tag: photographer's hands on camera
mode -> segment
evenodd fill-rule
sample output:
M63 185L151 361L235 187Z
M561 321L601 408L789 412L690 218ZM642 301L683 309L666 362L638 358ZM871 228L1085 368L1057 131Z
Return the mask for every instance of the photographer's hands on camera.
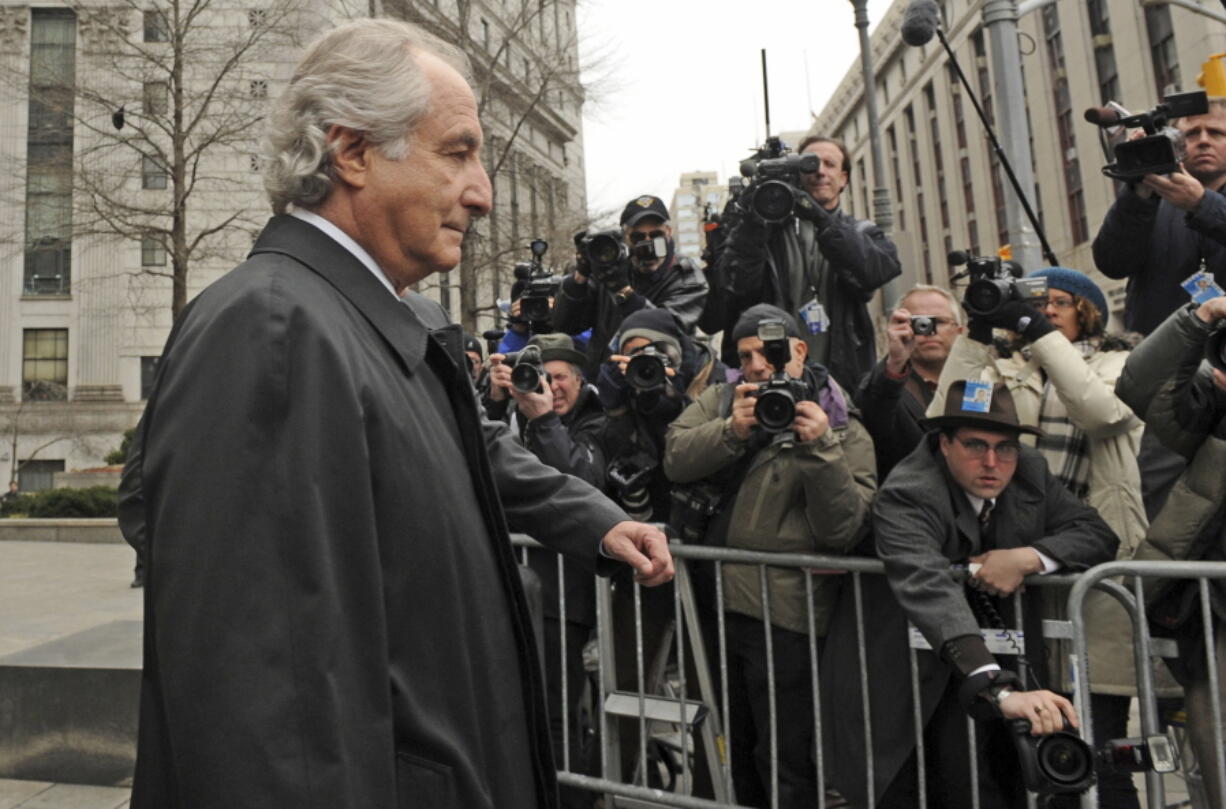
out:
M505 355L496 353L490 356L489 381L489 396L492 401L504 401L509 395L516 403L517 409L525 419L532 420L553 412L553 394L542 377L542 388L533 392L522 392L514 388L511 377L512 367L505 362Z
M1023 301L1014 300L1005 303L989 315L976 316L970 314L966 333L969 338L985 344L990 344L992 339L992 328L998 328L1017 333L1028 342L1033 343L1055 329L1044 313L1030 304Z
M1149 174L1133 186L1139 197L1149 199L1155 194L1177 208L1190 212L1196 209L1206 192L1203 184L1189 173L1181 161L1180 171L1165 175ZM1136 140L1146 136L1144 129L1136 129L1130 135L1128 140Z
M729 422L733 434L741 441L748 440L758 422L754 414L756 400L753 396L759 387L751 382L737 385ZM815 401L801 400L795 403L796 415L791 428L798 442L804 443L817 440L829 430L829 421L826 413Z
M894 377L902 377L907 371L911 356L915 348L916 336L911 323L911 314L907 309L900 307L893 312L886 329L887 345L886 370Z

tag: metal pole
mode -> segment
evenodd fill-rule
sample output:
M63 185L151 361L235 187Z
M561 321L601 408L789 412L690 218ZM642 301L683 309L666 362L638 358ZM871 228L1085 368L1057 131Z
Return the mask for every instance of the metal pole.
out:
M884 184L885 174L875 90L875 76L871 42L868 31L867 0L851 0L854 8L855 22L859 35L865 104L867 109L871 159L874 182L872 203L873 219L888 239L892 233L892 206L888 189ZM898 279L892 279L881 289L881 299L883 314L887 317L897 305L900 292Z
M1221 22L1226 22L1226 14L1205 8L1192 0L1140 0L1143 7L1163 5L1174 5Z
M1002 146L1027 197L1033 203L1034 177L1027 122L1020 52L1018 45L1018 9L1014 0L984 0L982 18L989 35L995 93L995 109ZM1013 257L1028 271L1044 266L1035 234L1025 216L1021 202L1012 196L1006 195L1006 223Z

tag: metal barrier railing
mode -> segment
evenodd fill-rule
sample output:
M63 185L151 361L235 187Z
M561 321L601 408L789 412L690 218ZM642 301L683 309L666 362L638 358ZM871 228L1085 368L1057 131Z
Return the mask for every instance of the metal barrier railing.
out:
M866 756L865 784L869 809L876 800L866 629L864 625L863 576L884 575L884 566L876 559L759 552L672 543L678 573L673 592L670 681L662 687L659 663L648 666L653 651L644 647L644 616L640 586L632 584L634 687L630 694L615 675L616 648L611 589L606 579L596 581L597 667L592 704L600 741L600 777L575 771L570 755L574 719L565 676L561 677L563 733L559 784L606 794L606 806L669 806L687 809L727 809L733 807L732 744L725 723L729 708L727 640L724 610L723 569L724 564L758 565L769 691L771 807L779 807L779 760L774 660L771 650L771 595L767 580L767 568L796 568L804 574L808 608L808 638L818 807L826 807L828 794L823 747L821 673L813 605L814 576L849 575L856 618L857 662ZM1144 612L1143 576L1200 579L1213 710L1221 716L1207 580L1226 577L1226 563L1148 563L1112 562L1078 575L1060 574L1027 578L1027 587L1069 587L1067 621L1044 621L1044 638L1071 639L1075 678L1074 702L1080 716L1088 717L1091 687L1083 600L1092 589L1104 590L1119 600L1132 620L1142 732L1147 736L1159 732L1152 663L1155 654ZM709 780L703 797L650 787L648 752L654 726L673 727L680 763L680 786L694 788L692 769L697 761L696 737L701 738ZM708 658L693 591L690 565L699 561L714 564L715 610L715 666ZM916 644L908 646L920 807L926 806L923 726ZM629 717L637 723L635 783L623 776L619 719ZM1164 808L1162 775L1152 772L1145 775L1149 809ZM973 806L978 807L975 723L968 718ZM566 616L564 564L558 561L559 615ZM1020 591L1013 596L1017 626L1010 628L1021 637L1024 594ZM1133 575L1133 594L1110 578ZM1097 806L1093 788L1080 799L1083 809ZM562 637L560 659L546 664L565 668L568 650ZM1082 737L1093 746L1091 723L1082 721ZM691 665L697 680L697 700L689 695ZM526 537L514 537L516 544L526 548L536 544ZM1226 764L1220 755L1216 764L1220 778L1226 775ZM1218 751L1222 749L1221 726L1216 729ZM719 687L712 683L717 670Z

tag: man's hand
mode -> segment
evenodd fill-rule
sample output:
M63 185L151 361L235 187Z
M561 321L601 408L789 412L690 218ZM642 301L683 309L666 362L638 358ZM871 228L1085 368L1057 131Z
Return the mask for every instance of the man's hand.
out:
M615 524L602 540L602 545L609 555L630 565L635 571L635 580L643 586L653 587L672 580L675 571L666 535L654 526L644 523L625 521Z
M748 440L757 421L753 411L757 400L751 394L757 390L757 384L743 383L737 385L731 413L731 427L734 434L742 441Z
M1185 171L1181 163L1180 170L1165 176L1152 174L1147 175L1142 179L1142 184L1171 204L1185 211L1192 211L1198 206L1205 192L1201 182Z
M1211 299L1200 305L1196 311L1196 315L1204 322L1211 325L1217 321L1226 318L1226 296L1220 296Z
M980 568L968 581L971 587L982 590L992 596L1009 596L1020 587L1026 575L1040 572L1043 568L1041 559L1036 551L1030 547L992 550L970 558L969 562L980 564Z
M796 416L791 427L799 442L808 442L816 440L826 433L829 427L828 414L816 403L811 401L803 400L796 403Z
M541 390L525 393L511 387L507 390L517 403L517 409L522 416L530 421L553 412L553 398L551 392Z
M507 398L508 392L512 389L511 376L511 367L505 363L506 356L500 353L490 355L489 382L489 396L492 401L502 401Z
M1065 720L1074 728L1080 727L1075 709L1069 700L1064 697L1047 690L1015 692L1002 700L999 706L1002 714L1006 719L1027 719L1031 725L1031 735L1037 736L1051 734L1063 729Z
M907 367L915 345L915 336L910 319L911 315L909 311L900 307L892 313L886 330L887 344L886 370L895 377L901 376Z

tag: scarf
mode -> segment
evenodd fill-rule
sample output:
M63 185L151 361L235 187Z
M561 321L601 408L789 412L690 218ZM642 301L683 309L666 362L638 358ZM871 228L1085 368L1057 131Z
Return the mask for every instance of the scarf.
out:
M1053 387L1051 380L1046 380L1040 403L1039 426L1045 434L1037 440L1036 447L1045 458L1052 473L1080 500L1085 501L1088 495L1089 483L1089 439L1084 431L1071 422L1066 408ZM1092 341L1080 340L1072 344L1086 359L1097 352L1098 348Z

